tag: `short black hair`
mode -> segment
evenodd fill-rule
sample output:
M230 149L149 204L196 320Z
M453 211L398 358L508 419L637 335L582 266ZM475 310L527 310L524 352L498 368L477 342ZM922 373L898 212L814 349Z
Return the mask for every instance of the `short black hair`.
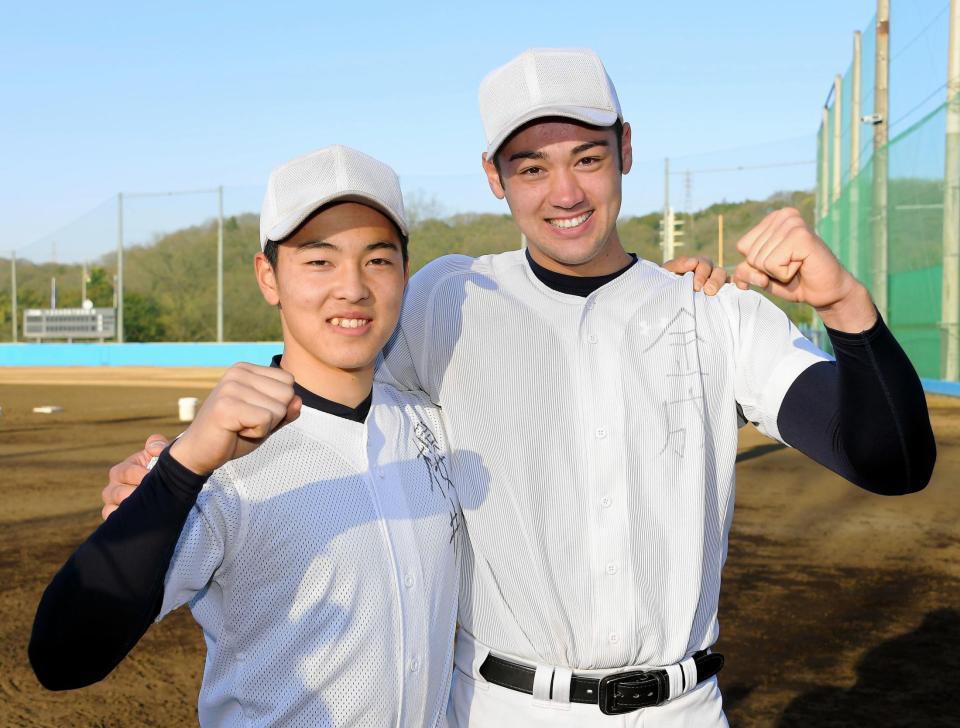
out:
M263 248L264 255L274 270L277 268L278 246L283 243L289 240L298 233L301 228L317 215L335 205L341 203L341 201L335 201L320 207L312 213L290 233L279 241L268 240ZM400 240L400 244L402 259L405 266L409 260L408 246L409 242L409 237L402 232L396 222L388 216L386 216L396 231ZM381 212L378 208L371 208Z
M536 124L553 122L572 123L593 130L603 131L612 129L615 133L617 149L617 163L620 171L623 171L622 147L623 121L618 118L611 126L599 126L588 124L566 117L539 117L522 125L512 132L500 145L494 155L493 163L502 180L502 174L499 157L500 150L518 133Z

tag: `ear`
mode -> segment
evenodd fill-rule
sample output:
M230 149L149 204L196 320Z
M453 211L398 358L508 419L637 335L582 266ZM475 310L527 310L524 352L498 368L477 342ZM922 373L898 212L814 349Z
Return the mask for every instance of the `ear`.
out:
M255 255L254 262L255 272L258 285L265 301L272 306L277 306L280 302L276 273L273 267L262 251ZM278 251L278 258L281 252Z
M486 151L482 155L482 165L487 178L489 187L495 196L499 199L504 199L505 194L500 174L492 160L488 159Z
M622 155L621 160L623 174L628 174L632 166L632 132L629 123L624 122L623 125L621 144Z

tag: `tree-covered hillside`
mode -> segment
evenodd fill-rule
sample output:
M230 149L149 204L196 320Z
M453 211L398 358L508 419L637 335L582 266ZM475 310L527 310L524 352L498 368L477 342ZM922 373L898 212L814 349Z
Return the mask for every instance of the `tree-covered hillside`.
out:
M165 235L152 244L128 248L125 254L125 326L127 341L212 341L216 334L216 225L213 221ZM248 213L224 220L224 317L225 339L233 341L279 340L280 332L277 313L263 301L254 279L252 261L259 248L257 216ZM411 267L414 272L436 256L456 252L473 256L519 248L521 234L509 215L481 214L459 215L444 219L422 218L412 209ZM684 245L677 248L677 254L706 254L717 260L717 214L725 215L725 263L730 271L740 259L735 250L736 239L773 209L787 205L797 206L809 221L813 214L813 194L808 192L781 193L766 200L717 204L681 219L685 220ZM49 306L50 279L56 276L59 307L75 307L81 304L81 269L80 265L17 263L19 315L24 308ZM660 262L659 237L660 212L622 219L618 228L625 247L645 258ZM89 271L88 296L98 306L112 305L115 260L112 254L95 263ZM11 340L9 259L0 259L0 341ZM804 308L786 309L798 321L810 318Z

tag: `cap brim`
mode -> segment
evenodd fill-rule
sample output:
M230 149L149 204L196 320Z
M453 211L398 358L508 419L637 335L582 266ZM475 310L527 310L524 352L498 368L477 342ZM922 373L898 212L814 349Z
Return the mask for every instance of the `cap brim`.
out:
M370 206L381 212L396 224L403 236L408 237L409 233L406 223L394 212L374 197L361 192L347 192L321 198L301 207L281 220L268 231L265 239L261 240L261 248L265 245L267 241L280 241L287 237L293 232L312 214L323 206L336 202L354 202Z
M524 114L512 120L509 124L504 126L501 132L489 142L487 150L487 158L492 159L494 154L510 135L523 125L538 118L551 117L561 117L568 118L588 124L603 127L612 126L619 117L617 111L576 106L548 105L529 110Z

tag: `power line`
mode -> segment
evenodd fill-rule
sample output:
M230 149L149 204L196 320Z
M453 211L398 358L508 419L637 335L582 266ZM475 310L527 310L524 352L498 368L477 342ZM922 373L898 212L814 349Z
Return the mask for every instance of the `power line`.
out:
M732 167L685 170L681 172L672 172L671 174L676 175L714 173L718 173L765 169L786 167L812 165L816 164L816 160L805 160L801 161L782 162L756 165L743 165Z

